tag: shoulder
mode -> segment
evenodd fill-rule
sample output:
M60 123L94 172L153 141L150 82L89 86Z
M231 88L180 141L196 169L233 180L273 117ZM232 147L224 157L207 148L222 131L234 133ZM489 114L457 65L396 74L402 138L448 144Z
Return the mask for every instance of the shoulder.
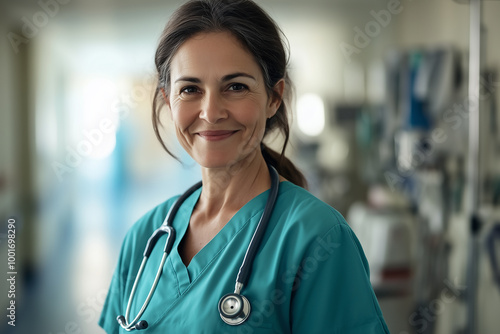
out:
M325 251L329 254L335 252L336 256L331 256L332 261L340 261L340 259L359 259L368 274L368 266L361 246L356 236L342 215L333 207L322 201L306 190L289 182L284 182L280 188L279 196L273 214L276 218L271 235L274 236L273 242L278 245L283 239L283 251L293 259L301 260L317 253Z
M293 256L302 256L308 252L318 244L322 244L324 240L328 240L337 244L355 244L357 249L358 243L356 237L342 215L331 206L322 201L306 190L289 182L282 182L280 185L279 195L272 214L273 224L269 228L268 234L271 242L280 242L280 240L288 240L282 244L287 252L295 253Z
M168 212L179 196L174 196L156 206L147 212L130 227L126 234L122 247L122 253L133 252L136 247L143 248L151 235L163 222Z
M155 230L162 223L171 207L179 197L179 195L172 197L161 203L156 206L144 214L129 230L128 234L132 233L136 233L140 234L145 230Z
M334 208L316 197L307 190L289 182L283 182L280 187L279 197L276 206L278 211L282 214L286 214L289 223L298 224L306 224L308 228L320 232L322 229L325 232L336 226L348 226L343 216Z
M324 240L335 240L334 242L340 244L352 244L356 248L360 248L359 244L356 237L344 218L336 209L322 201L306 190L289 182L281 182L279 194L273 213L275 224L272 228L272 234L287 238L293 242L293 247L299 252L307 252L308 250Z

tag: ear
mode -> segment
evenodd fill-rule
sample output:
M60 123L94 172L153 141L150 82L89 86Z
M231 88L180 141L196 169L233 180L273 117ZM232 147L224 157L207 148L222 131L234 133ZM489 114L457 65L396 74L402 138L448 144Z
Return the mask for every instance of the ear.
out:
M280 79L275 85L273 88L273 94L269 97L268 112L267 117L270 118L275 115L282 102L285 87L285 83L284 79Z
M170 103L169 98L168 98L164 88L160 88L160 90L165 102L168 106L170 109Z

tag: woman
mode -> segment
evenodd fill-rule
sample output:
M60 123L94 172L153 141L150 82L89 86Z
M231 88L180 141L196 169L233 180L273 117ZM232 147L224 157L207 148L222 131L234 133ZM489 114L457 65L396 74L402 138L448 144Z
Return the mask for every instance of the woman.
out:
M180 201L178 210L169 218L176 235L165 227L142 270L143 251L148 239L162 223L178 197L168 200L148 213L135 224L127 234L99 324L109 333L121 333L131 329L144 329L156 333L389 333L369 281L368 266L360 245L341 215L303 189L305 179L284 154L289 132L285 103L290 85L286 71L287 59L279 29L263 10L250 0L194 0L180 6L167 25L155 54L159 80L153 107L154 129L164 148L169 152L160 135L159 115L162 108L169 114L181 145L201 167L203 185ZM262 235L251 263L250 276L235 283L241 263L252 257L247 251L248 245L260 236L253 236L258 226ZM280 155L263 144L263 138L273 129L279 129L286 138ZM276 188L277 197L270 210L265 208ZM167 256L163 249L167 241L174 242ZM161 274L154 284L159 265ZM262 218L270 212L270 219Z

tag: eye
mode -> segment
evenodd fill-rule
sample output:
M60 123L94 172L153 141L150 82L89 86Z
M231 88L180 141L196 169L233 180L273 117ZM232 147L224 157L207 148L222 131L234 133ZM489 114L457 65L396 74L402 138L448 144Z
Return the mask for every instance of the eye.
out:
M248 89L248 86L244 84L238 83L233 83L229 85L228 90L231 91L243 91Z
M198 92L199 91L197 87L195 86L185 86L187 87L183 87L180 91L180 94L193 94Z

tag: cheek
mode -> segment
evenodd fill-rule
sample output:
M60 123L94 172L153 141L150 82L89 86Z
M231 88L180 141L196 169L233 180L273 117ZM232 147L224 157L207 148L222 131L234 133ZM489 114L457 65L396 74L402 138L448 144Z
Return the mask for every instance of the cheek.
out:
M171 113L172 119L177 130L183 131L188 128L191 123L193 122L195 117L193 113L188 111L190 110L184 106L182 106L178 104L173 104L171 109Z
M257 103L252 101L239 106L238 114L239 122L247 125L250 129L255 127L259 128L265 125L266 118L265 111L265 107L259 103Z

